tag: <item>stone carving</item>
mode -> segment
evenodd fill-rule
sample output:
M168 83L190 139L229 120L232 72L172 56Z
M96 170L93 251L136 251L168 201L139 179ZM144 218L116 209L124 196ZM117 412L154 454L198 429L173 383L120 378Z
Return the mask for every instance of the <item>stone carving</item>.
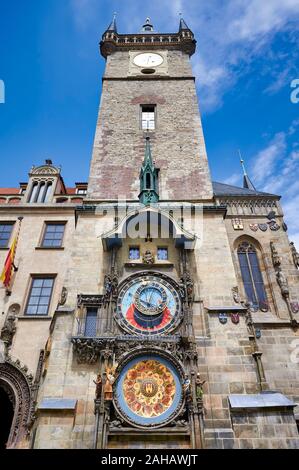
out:
M218 317L221 324L226 324L228 320L228 318L226 314L224 313L219 313Z
M249 226L251 230L255 232L258 231L258 224L250 224Z
M190 274L188 271L184 271L183 275L181 278L181 283L180 287L183 289L184 293L184 298L186 297L188 302L191 303L193 302L194 286L194 284Z
M68 291L66 287L63 287L61 293L60 298L58 303L58 307L60 306L64 306L66 303L68 295Z
M279 268L276 274L277 281L279 285L281 290L282 296L286 298L289 297L289 289L288 282L280 267Z
M236 230L244 230L244 225L242 220L240 219L232 219L232 225L235 231Z
M240 298L238 286L236 286L232 288L232 291L234 302L238 304L242 301L241 300Z
M190 389L191 383L190 379L186 376L184 381L183 384L183 392L186 394Z
M296 268L299 268L299 253L298 253L294 244L294 242L291 242L290 245L293 261Z
M146 250L146 251L143 256L143 263L149 265L154 264L155 262L155 258L153 254L150 250Z
M296 302L291 302L290 304L292 312L295 314L299 313L299 302L298 302L294 301Z
M115 373L117 366L118 365L114 365L114 366L106 368L106 380L104 388L104 393L105 401L112 401L113 397L113 386L116 380L116 376Z
M203 397L203 385L207 382L202 380L200 375L201 374L197 373L196 382L195 380L196 395L197 401L201 401Z
M6 347L6 351L9 351L8 350L12 344L12 341L14 336L16 332L16 327L15 323L16 319L15 315L11 314L9 314L7 318L1 331L0 339L4 342Z
M99 358L101 350L102 350L105 343L105 341L97 338L92 339L78 338L72 338L72 343L74 348L74 352L76 356L78 364L95 364Z
M277 268L281 266L281 258L280 258L277 250L274 244L275 243L271 241L270 244L272 257L272 261L274 268Z
M268 228L268 225L265 223L266 224L262 223L260 224L258 224L259 229L264 232L266 232Z
M95 398L96 400L100 400L102 395L102 377L101 373L99 373L96 379L96 381L93 381L96 386L95 394Z
M14 417L12 427L7 445L6 447L10 449L15 448L20 441L27 438L28 434L28 428L30 424L30 419L32 407L32 386L33 376L28 373L28 368L21 364L19 360L15 361L8 357L7 356L5 364L0 364L0 376L1 386L7 393L14 407Z
M232 323L237 324L239 324L240 320L240 315L237 313L232 313L231 315L231 319Z

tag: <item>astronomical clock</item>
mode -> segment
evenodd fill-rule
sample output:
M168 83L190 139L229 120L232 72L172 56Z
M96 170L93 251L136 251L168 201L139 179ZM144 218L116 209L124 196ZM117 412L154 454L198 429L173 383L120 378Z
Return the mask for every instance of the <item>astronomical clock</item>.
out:
M178 292L170 282L162 278L158 275L144 275L135 278L126 283L120 290L117 307L117 314L116 318L119 324L123 329L132 334L153 335L168 333L177 327L181 319L181 300Z

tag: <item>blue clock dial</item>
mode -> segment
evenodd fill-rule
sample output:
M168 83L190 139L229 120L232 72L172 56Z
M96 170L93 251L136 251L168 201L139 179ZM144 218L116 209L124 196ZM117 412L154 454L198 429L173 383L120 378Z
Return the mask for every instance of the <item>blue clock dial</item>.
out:
M136 277L123 286L120 291L118 302L116 318L124 329L132 333L152 334L165 333L177 326L181 318L181 303L178 291L173 285L164 278L160 279L158 275L153 274L144 276Z

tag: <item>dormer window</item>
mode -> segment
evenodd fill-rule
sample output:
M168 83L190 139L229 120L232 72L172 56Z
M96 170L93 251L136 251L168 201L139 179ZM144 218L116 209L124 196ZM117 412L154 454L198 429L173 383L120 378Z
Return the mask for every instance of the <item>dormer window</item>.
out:
M45 181L37 182L38 181L34 182L33 183L30 196L28 202L31 203L44 203L48 202L51 194L52 187L52 183L50 180L49 182Z

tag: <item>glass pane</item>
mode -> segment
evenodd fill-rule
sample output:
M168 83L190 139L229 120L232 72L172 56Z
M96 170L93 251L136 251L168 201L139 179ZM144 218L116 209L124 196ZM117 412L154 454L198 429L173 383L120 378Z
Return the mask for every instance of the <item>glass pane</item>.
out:
M42 287L43 285L43 279L34 279L33 282L33 287Z
M45 279L43 283L43 286L46 287L52 287L53 285L53 279L48 278L50 279Z
M158 248L157 255L158 260L168 260L168 249L166 248Z
M40 315L47 315L48 311L48 306L42 306L40 305L37 310L37 314Z
M242 277L245 291L247 297L249 301L253 303L253 305L257 305L257 300L254 291L253 285L249 268L246 253L238 253L239 260Z
M263 280L259 265L258 258L256 254L257 253L249 253L249 258L251 266L253 276L256 290L258 297L259 302L267 302L266 295Z
M53 233L54 237L52 237L56 240L61 240L62 236L62 233L56 232L54 235Z
M86 313L85 331L85 336L92 337L96 336L97 322L97 310L91 310Z
M37 313L37 306L28 306L27 309L26 314L31 315L33 315Z
M52 243L52 247L61 247L61 240L53 240Z
M51 294L52 289L47 287L43 288L41 291L41 295L44 296L50 296Z
M36 297L40 296L41 292L41 288L39 287L37 288L32 288L31 293L31 297L34 296L38 296Z
M57 225L56 228L56 232L63 233L65 228L65 225Z
M28 305L32 306L40 304L39 303L39 297L31 297L29 301L29 304Z
M135 248L130 248L129 251L129 259L132 260L138 260L140 257L140 251L138 247L133 247Z
M53 232L55 232L56 228L56 226L51 224L48 224L46 230L47 234Z
M8 241L6 238L0 238L0 247L4 248L7 247Z
M50 239L45 239L43 243L43 247L52 247L53 243L54 242Z
M44 296L40 297L39 301L39 305L48 305L49 303L49 297L47 296Z

